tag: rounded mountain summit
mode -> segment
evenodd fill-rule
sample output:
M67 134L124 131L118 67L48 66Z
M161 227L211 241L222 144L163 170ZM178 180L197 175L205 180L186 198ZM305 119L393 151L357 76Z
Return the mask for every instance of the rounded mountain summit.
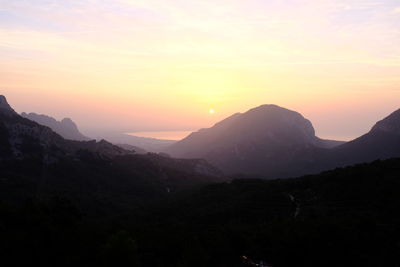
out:
M237 113L207 129L201 129L169 147L166 152L175 157L192 158L205 158L228 174L244 173L272 177L286 177L299 172L299 168L304 169L304 164L312 163L319 153L315 153L324 148L330 148L343 143L338 141L323 140L317 137L311 122L305 118L300 113L274 105L263 105L242 113Z

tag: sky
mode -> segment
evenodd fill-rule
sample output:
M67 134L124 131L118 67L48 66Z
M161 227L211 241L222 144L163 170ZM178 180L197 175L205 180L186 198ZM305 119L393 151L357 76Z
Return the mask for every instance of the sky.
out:
M185 131L208 127L227 116L264 104L276 104L299 112L312 121L318 135L325 138L350 139L368 131L376 122L400 107L400 0L197 0L0 0L0 94L4 94L17 112L33 112L50 115L58 119L69 117L76 121L84 133L89 134L106 129L124 132L147 131Z

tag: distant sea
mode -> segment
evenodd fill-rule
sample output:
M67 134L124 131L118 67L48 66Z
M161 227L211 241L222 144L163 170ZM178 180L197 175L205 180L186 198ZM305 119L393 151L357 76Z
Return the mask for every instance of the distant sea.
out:
M129 135L141 137L153 138L165 140L180 140L186 137L191 133L194 131L149 131L147 132L134 132L126 133Z
M193 132L197 131L195 130L191 130L193 131L151 131L135 132L131 132L125 134L141 137L154 138L164 140L181 140L186 137ZM345 141L349 141L354 139L357 137L351 136L319 136L320 138L332 140Z

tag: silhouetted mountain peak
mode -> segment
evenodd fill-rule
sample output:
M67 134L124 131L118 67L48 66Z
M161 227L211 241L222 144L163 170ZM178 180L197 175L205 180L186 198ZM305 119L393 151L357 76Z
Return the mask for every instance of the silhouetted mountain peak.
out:
M268 104L251 109L244 113L236 113L229 117L217 123L213 127L203 129L193 133L180 142L184 143L194 138L201 138L206 143L213 142L226 143L227 141L236 144L241 143L245 140L257 143L270 143L276 140L281 140L278 142L301 143L299 144L310 143L315 143L320 141L315 135L314 129L310 121L306 119L299 113L276 105Z
M251 109L247 112L257 111L259 112L264 111L289 111L294 112L290 110L282 107L275 104L264 104L257 107Z
M312 166L318 152L322 149L336 146L343 143L318 138L310 121L303 117L300 113L275 105L262 105L243 113L237 113L216 124L212 127L193 133L186 138L170 146L166 152L176 157L191 158L204 158L217 166L227 173L247 173L278 177L289 176L293 173L301 173L303 165Z
M315 131L310 121L304 118L300 113L272 104L262 105L252 109L236 117L231 130L241 134L245 134L249 139L253 136L258 138L263 137L268 137L267 139L272 140L276 139L285 140L290 142L303 143L310 143L315 142Z
M73 119L67 118L65 118L61 120L61 123L67 124L76 125L72 120Z
M387 117L380 121L375 124L371 131L373 132L380 131L392 133L396 134L400 134L400 109L398 109Z
M77 126L76 123L69 118L65 118L61 120L61 124L65 126L66 127L73 129L77 131L79 131Z
M59 134L66 139L82 141L87 141L91 139L82 134L79 130L75 122L74 122L69 118L64 118L63 120L59 121L49 116L41 114L31 113L28 114L24 112L20 114L23 117L36 122L42 125L49 127L54 131Z
M6 97L2 95L0 95L0 112L5 113L11 114L15 114L15 112L12 108L8 103Z

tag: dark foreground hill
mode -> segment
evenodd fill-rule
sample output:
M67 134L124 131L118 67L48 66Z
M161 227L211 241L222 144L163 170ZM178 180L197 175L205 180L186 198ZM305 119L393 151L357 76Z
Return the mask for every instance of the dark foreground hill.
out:
M392 159L333 170L316 175L284 180L235 180L229 183L215 183L224 179L217 170L203 160L178 160L155 154L138 155L104 141L81 142L66 140L48 128L21 117L0 96L0 252L1 266L76 266L213 266L217 267L256 266L400 266L400 178L400 159ZM393 117L379 123L372 133L388 140L399 131L395 112ZM347 146L334 148L340 151Z
M147 250L163 254L163 247L172 247L173 255L178 254L177 261L187 261L186 266L240 266L241 255L253 261L263 261L274 266L400 266L400 215L398 211L400 207L400 159L393 159L330 171L317 175L291 179L267 181L263 180L236 180L230 183L210 185L186 194L172 201L161 210L149 215L150 219L146 219L147 236L132 232L137 240L142 240ZM193 249L186 248L185 244L191 244Z
M69 200L70 196L63 194L49 195L45 198L34 198L18 205L2 201L0 208L0 254L4 266L200 266L255 266L263 261L268 266L399 266L400 240L400 179L400 159L391 159L330 171L317 175L291 179L265 181L248 179L216 184L171 195L158 201L143 202L134 208L116 204L124 199L116 198L113 204L94 198L95 203L112 207L119 206L118 216L113 212L104 212L101 217L93 218L82 210L82 203ZM90 209L97 210L99 206L93 205Z

